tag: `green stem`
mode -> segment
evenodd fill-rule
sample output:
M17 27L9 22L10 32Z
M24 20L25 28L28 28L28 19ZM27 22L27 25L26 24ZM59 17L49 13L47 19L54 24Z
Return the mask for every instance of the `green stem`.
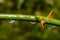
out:
M14 14L0 14L0 19L3 20L14 20L27 21L31 21L40 22L38 21L43 20L47 23L55 24L56 25L60 25L60 20L53 19L42 16L38 16L38 17L31 15L26 15Z

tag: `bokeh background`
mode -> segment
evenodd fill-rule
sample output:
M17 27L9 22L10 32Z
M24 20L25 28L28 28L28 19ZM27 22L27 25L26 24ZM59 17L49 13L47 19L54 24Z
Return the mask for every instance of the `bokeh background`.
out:
M11 20L13 21L9 20L0 20L0 40L60 40L60 26L53 25L49 24L45 24L44 26L44 30L41 30L41 24L39 23L34 22L22 21L15 21ZM60 20L60 0L0 0L0 14L17 14L30 15L35 15L36 17L36 14L39 14L46 17L49 13L50 11L54 9L53 14L52 12L53 18Z

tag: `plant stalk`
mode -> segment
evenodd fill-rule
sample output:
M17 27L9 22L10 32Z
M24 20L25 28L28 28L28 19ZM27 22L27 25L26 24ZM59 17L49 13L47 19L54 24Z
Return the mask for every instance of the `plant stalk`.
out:
M28 21L37 22L41 22L39 21L43 20L47 23L58 25L60 25L60 20L48 18L43 16L39 16L37 17L33 15L26 15L14 14L0 14L0 20L15 20L24 21Z

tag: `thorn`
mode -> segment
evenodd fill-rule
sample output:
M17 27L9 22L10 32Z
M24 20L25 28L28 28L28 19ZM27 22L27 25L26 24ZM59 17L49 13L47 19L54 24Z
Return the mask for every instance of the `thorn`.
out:
M45 21L43 20L41 20L41 28L42 32L44 29L44 25Z
M51 11L47 17L48 18L52 18L53 9L52 11L51 9Z
M44 30L44 25L45 21L43 20L41 20L41 25Z
M45 21L43 20L39 21L41 22L41 30L45 29L44 28ZM51 10L51 11L47 17L48 18L52 18L52 14L53 10ZM38 14L37 12L36 16L40 16L39 12Z
M44 29L44 27L45 21L43 20L41 20L41 28ZM52 18L52 14L53 10L51 10L51 11L47 17L48 18Z

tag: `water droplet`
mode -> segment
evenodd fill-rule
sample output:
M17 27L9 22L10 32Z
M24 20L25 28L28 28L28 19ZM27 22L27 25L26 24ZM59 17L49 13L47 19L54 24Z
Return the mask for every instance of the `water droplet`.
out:
M14 20L8 20L9 23L12 24L16 21Z
M36 22L29 22L32 24L36 24Z

